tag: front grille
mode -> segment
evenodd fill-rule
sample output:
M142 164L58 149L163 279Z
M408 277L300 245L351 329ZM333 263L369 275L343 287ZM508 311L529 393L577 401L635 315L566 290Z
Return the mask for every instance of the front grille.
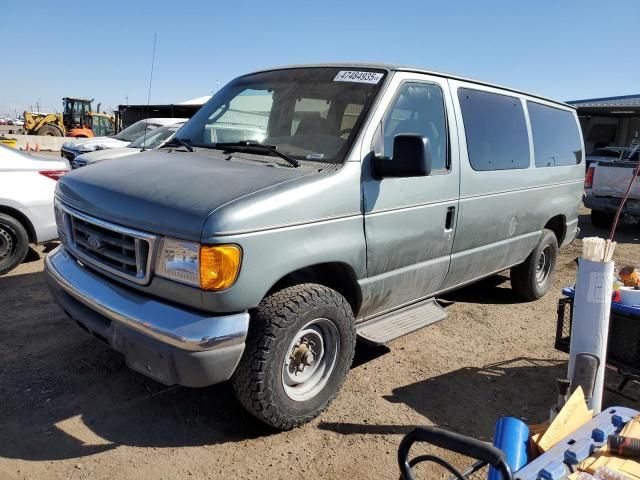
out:
M95 258L103 263L130 275L137 275L141 273L141 269L148 255L148 244L136 246L136 241L134 237L106 229L81 219L72 216L72 233L74 241L76 247L87 255Z
M83 262L132 281L143 284L149 282L151 258L156 237L146 233L134 230L92 217L57 203L56 208L61 212L64 235L59 236L68 249Z

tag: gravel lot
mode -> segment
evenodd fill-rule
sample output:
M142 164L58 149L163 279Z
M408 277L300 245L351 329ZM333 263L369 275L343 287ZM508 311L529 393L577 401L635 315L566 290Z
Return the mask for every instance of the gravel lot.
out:
M446 321L391 343L389 348L358 347L355 364L340 396L322 417L300 429L276 434L245 413L235 402L228 384L197 390L162 386L126 368L121 357L94 340L65 317L49 297L42 273L44 255L56 244L42 245L31 251L24 264L0 280L0 479L42 478L157 479L190 478L300 478L304 475L325 478L397 478L396 451L401 435L417 424L433 424L490 441L495 420L502 415L524 416L532 422L544 420L555 397L554 379L565 374L567 356L553 349L557 301L562 287L573 283L580 241L561 251L554 290L539 302L522 303L510 292L508 275L498 275L442 298L450 317ZM621 227L616 257L617 264L638 264L640 230L636 224ZM640 403L609 394L605 402L640 408ZM606 233L593 231L585 211L581 217L582 236ZM421 478L437 478L436 474L420 467ZM470 460L443 455L461 466ZM638 399L640 389L631 385L627 392ZM608 383L618 380L611 372Z

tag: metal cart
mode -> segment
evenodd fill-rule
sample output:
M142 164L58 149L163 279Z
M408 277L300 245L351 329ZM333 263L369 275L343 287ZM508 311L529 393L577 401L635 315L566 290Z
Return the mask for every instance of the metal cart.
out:
M490 464L496 469L496 477L502 476L503 480L536 480L541 478L564 479L576 470L577 466L594 452L606 445L608 436L620 434L628 423L640 414L637 410L620 406L611 406L597 415L549 448L544 454L528 459L528 463L512 473L508 467L505 454L500 450L487 443L432 427L416 428L403 438L398 451L398 460L402 480L415 478L411 467L424 462L433 462L453 474L452 480L486 479L488 475L487 469ZM441 458L434 455L422 455L409 460L409 453L412 445L417 442L425 442L453 452L479 460L464 472L460 472ZM432 471L426 478L436 478Z
M418 427L407 434L402 440L398 452L398 462L402 480L416 480L412 469L415 465L426 462L435 463L452 474L452 479L459 480L473 480L486 479L489 465L493 466L501 473L504 480L512 480L513 478L511 470L502 451L491 445L476 439L434 427ZM478 460L463 473L441 458L434 455L421 455L409 460L410 449L416 441L426 443Z

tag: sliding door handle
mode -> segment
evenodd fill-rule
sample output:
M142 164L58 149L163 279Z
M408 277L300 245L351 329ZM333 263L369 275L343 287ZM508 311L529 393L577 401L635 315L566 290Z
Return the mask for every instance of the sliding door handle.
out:
M454 226L455 212L455 207L453 206L447 208L446 218L445 223L445 232L449 232L453 230Z

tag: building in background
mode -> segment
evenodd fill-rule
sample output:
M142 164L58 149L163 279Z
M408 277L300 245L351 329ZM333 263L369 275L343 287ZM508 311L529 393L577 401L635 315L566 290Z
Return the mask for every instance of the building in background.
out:
M634 138L640 137L640 94L570 101L566 102L576 107L582 128L587 155L593 154L594 150L606 147L628 147Z
M196 98L173 104L141 105L119 105L118 109L115 113L116 125L116 130L119 131L140 120L147 118L190 118L197 112L199 108L211 98L210 95Z

